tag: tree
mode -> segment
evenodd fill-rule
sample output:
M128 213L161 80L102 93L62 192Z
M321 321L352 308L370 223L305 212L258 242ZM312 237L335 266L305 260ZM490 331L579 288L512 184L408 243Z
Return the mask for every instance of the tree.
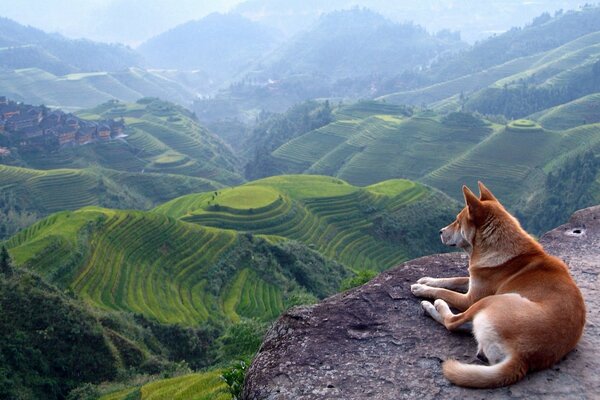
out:
M7 249L4 245L0 251L0 273L2 273L5 277L9 277L12 275L13 269L12 271L11 259Z

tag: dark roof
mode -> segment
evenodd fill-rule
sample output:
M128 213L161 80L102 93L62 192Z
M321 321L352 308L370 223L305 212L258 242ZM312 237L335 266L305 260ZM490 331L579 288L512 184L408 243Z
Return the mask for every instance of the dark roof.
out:
M16 111L20 111L20 109L17 105L11 104L7 104L9 105L0 105L0 113L12 112Z
M7 121L11 122L30 121L34 119L34 117L30 115L26 114L16 114L7 119L9 120Z
M43 130L38 127L29 127L20 131L21 135L26 137L29 138L35 137L43 135Z

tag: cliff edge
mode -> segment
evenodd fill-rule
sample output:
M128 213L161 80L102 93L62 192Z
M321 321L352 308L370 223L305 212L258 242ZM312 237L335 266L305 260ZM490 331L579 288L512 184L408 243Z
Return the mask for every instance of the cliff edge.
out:
M598 399L600 394L600 205L575 212L569 222L545 234L540 240L548 252L565 260L583 293L587 308L587 322L583 337L577 348L551 369L528 374L524 380L512 386L490 390L465 389L450 384L442 375L441 362L450 357L469 362L475 361L476 343L470 334L450 333L442 326L423 314L418 300L410 293L410 284L424 276L442 277L467 275L467 256L459 253L434 255L412 260L382 273L364 286L333 296L314 306L294 308L282 315L269 331L248 373L243 399L420 399L575 399Z

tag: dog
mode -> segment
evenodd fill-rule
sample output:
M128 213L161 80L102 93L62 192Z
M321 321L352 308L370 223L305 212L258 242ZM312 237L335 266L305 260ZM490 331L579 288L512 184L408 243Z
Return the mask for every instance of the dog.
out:
M489 365L466 364L453 359L443 362L443 373L448 380L459 386L477 388L491 388L509 385L519 381L530 371L548 368L557 362L575 347L583 333L586 311L582 295L571 276L565 263L545 252L541 245L525 232L518 222L483 184L479 182L480 198L463 185L465 207L457 216L455 221L440 231L441 240L445 245L458 247L469 253L469 277L443 278L423 277L410 287L414 296L436 299L434 303L421 301L422 307L433 319L452 331L472 325L472 330L478 345L478 358L488 361ZM457 309L459 313L453 313L450 307Z

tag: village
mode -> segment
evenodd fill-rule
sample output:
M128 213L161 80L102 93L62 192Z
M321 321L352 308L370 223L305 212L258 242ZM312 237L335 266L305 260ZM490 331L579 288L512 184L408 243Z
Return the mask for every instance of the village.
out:
M45 106L35 106L11 101L4 96L0 96L0 135L4 135L8 140L10 147L15 147L21 151L50 150L62 147L84 145L89 143L107 141L122 136L125 125L123 119L115 120L87 121L60 110L52 110ZM0 157L10 152L9 148L0 146Z

